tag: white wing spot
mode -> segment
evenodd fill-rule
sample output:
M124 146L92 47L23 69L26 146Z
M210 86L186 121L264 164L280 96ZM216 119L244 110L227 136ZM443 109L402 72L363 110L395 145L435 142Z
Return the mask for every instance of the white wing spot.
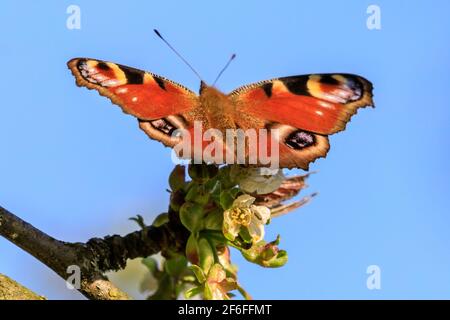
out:
M109 79L104 81L101 84L102 86L107 87L113 87L121 84L120 83L118 80L113 79Z
M321 100L318 101L318 102L321 107L329 109L333 108L333 105L331 103Z
M117 94L124 94L128 92L128 88L118 88L116 91Z

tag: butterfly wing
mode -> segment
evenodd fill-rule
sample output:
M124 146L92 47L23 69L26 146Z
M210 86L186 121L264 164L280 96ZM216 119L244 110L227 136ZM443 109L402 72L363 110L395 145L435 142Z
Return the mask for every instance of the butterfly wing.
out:
M280 78L263 81L238 88L229 94L229 98L233 101L239 114L244 114L253 119L259 119L262 123L261 127L278 129L280 133L279 139L280 167L299 167L307 170L310 162L319 157L324 157L329 150L328 135L345 129L346 124L359 108L372 105L372 84L364 78L349 74L316 74Z
M86 58L76 58L68 61L68 66L75 78L77 85L97 90L102 96L106 96L115 104L119 105L125 113L130 114L138 118L142 130L152 138L162 142L167 146L174 146L179 140L171 138L171 133L176 129L189 127L188 121L184 115L189 113L198 103L198 98L196 94L183 86L163 77L137 69L105 61Z
M295 76L273 79L244 86L233 91L229 95L241 110L264 119L270 120L300 128L304 130L321 134L332 134L345 129L345 125L356 112L358 108L373 105L372 98L372 84L364 78L349 74L316 74L310 75Z

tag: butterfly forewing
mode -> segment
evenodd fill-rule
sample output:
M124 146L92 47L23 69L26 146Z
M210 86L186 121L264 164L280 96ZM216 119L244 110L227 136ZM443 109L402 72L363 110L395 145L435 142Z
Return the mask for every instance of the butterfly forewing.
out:
M229 95L240 111L267 120L289 125L304 130L321 134L332 134L345 129L345 125L356 112L358 108L372 105L372 85L365 78L349 74L315 74L288 77L273 79L244 86L233 91Z
M109 98L116 104L122 108L124 112L133 115L139 119L152 120L187 111L195 107L198 99L196 94L181 85L157 75L137 69L109 62L99 60L84 58L76 58L68 61L68 66L75 77L78 85L97 90L100 94Z
M230 93L229 97L234 103L239 114L244 114L255 123L262 122L266 128L279 129L279 143L280 167L292 168L296 167L308 170L309 164L319 157L325 157L329 149L328 135L345 129L345 125L356 112L358 108L372 105L372 84L360 76L348 74L313 74L278 78L259 82L241 87Z

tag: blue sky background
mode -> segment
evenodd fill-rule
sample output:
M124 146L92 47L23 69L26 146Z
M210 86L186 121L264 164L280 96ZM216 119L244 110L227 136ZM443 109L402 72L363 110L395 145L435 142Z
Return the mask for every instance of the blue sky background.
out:
M139 130L135 119L126 115L97 93L76 87L65 63L71 58L81 56L103 59L151 71L177 81L197 91L199 84L196 76L153 35L152 28L158 28L207 80L212 81L231 53L236 52L237 57L218 85L225 93L243 84L277 76L325 72L359 73L373 82L376 108L361 110L344 132L331 136L331 149L327 158L316 161L311 168L320 172L310 178L308 192L319 191L319 196L309 205L274 221L267 229L269 238L282 233L282 247L289 252L289 262L284 268L272 270L251 265L234 253L235 262L239 264L241 282L256 298L319 299L355 299L450 298L450 254L449 165L450 107L448 97L450 81L450 1L330 1L177 1L131 1L114 3L105 1L2 1L0 8L0 60L2 99L0 110L0 204L55 237L68 241L85 241L91 237L116 233L124 234L137 228L127 218L141 212L149 222L154 214L165 211L168 199L166 179L172 167L169 151ZM65 289L65 284L53 272L26 253L0 237L0 271L49 298L82 298L80 294ZM381 267L381 290L368 290L366 268L373 263ZM81 30L68 30L66 9L71 3L81 7ZM381 7L381 30L368 30L366 9L371 3Z

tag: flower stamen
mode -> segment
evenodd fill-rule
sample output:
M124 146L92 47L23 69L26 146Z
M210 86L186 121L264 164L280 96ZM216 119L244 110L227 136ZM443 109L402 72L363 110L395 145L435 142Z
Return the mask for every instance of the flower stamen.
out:
M248 208L242 208L236 207L231 210L231 217L233 221L234 222L238 224L242 225L246 227L250 224L251 220L252 214L251 210Z

